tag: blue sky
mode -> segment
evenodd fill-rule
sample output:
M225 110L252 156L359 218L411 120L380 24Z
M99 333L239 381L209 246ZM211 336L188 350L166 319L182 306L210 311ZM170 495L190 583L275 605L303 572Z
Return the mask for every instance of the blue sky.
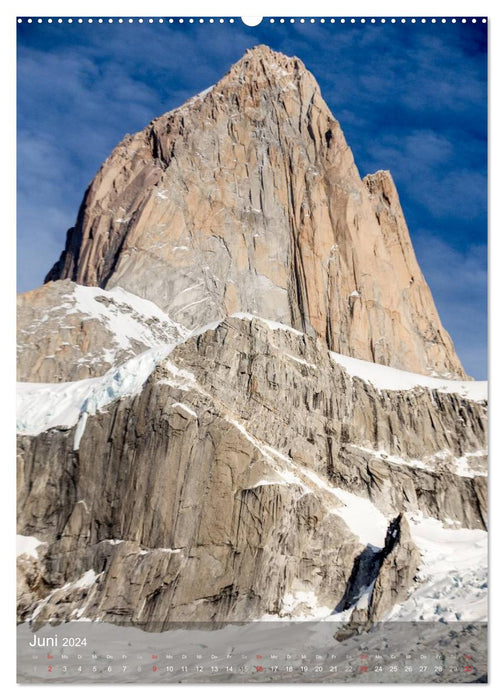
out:
M487 253L486 194L487 105L486 24L349 24L270 24L264 20L259 27L248 28L238 18L234 24L117 24L18 24L18 287L21 292L39 285L64 246L65 232L74 222L84 191L104 159L125 134L140 130L152 119L217 81L248 48L260 43L301 58L319 82L324 97L341 124L361 175L389 168L396 183L420 265L430 285L443 323L451 334L466 370L477 379L486 378L486 257Z

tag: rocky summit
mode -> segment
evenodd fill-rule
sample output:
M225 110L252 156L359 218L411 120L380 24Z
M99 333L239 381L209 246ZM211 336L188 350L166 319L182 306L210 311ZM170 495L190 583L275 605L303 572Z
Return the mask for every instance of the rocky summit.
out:
M175 321L191 329L241 310L279 322L324 339L332 351L410 371L456 378L465 376L449 335L443 328L429 290L417 263L392 176L385 170L361 179L343 132L322 97L315 79L298 58L289 58L262 45L246 53L217 84L149 124L144 130L123 140L105 162L86 192L75 226L68 231L65 249L45 280L70 279L83 285L107 288L119 287L155 303Z
M150 123L141 133L126 137L106 160L87 191L63 253L42 287L18 297L18 620L37 627L62 621L94 620L160 631L174 623L293 619L328 619L340 623L340 639L368 631L380 620L477 621L486 620L487 436L487 386L466 377L417 263L392 177L386 170L361 179L339 125L325 103L315 80L301 62L260 46L248 51L215 86Z

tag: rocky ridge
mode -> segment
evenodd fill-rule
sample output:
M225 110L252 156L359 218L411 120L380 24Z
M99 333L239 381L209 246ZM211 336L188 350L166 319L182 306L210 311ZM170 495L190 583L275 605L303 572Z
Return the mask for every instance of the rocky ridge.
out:
M411 567L402 568L406 526L401 519L401 538L386 537L389 523L402 511L442 520L450 527L485 528L486 485L484 460L486 401L463 396L467 383L439 381L439 389L418 386L408 390L385 389L348 372L321 341L257 318L230 318L178 344L156 367L136 396L122 396L76 425L19 437L19 530L47 544L40 561L42 592L35 586L31 599L24 594L19 617L37 622L78 617L130 623L156 630L175 620L237 620L335 610L345 595L357 560L368 547L383 551L375 591L387 591L386 600L373 598L369 620L402 599L411 586L416 560L410 556ZM460 468L468 454L478 463L471 477Z
M177 341L188 335L188 330L174 322L152 303L117 288L110 291L78 285L68 280L47 283L34 290L18 295L17 308L18 341L17 348L17 380L23 382L66 382L101 376L113 367L121 364L149 348Z

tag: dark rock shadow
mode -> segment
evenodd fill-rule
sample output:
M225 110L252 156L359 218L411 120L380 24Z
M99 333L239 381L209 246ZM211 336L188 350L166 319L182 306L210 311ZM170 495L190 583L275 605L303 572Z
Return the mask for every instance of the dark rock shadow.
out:
M342 598L333 612L337 613L346 610L356 603L364 592L375 580L378 575L383 556L383 550L372 545L368 544L361 554L355 558L353 568L344 593Z

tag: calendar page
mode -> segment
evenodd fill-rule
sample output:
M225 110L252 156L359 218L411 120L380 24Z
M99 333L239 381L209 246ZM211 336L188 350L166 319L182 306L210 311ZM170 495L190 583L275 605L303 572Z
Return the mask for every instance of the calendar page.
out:
M174 683L487 683L487 382L486 353L487 19L483 17L395 17L45 16L17 17L18 141L17 463L17 676L19 684Z

